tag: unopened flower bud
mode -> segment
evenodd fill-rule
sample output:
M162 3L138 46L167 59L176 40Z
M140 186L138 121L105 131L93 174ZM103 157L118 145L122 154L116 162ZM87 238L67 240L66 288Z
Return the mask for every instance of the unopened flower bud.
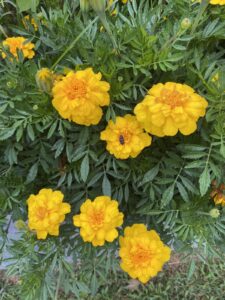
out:
M181 23L181 28L184 29L188 29L191 25L192 23L190 19L188 18L184 18Z
M104 12L105 10L106 4L106 0L89 0L89 2L94 11L99 12L97 13L101 12Z
M20 219L15 222L15 226L18 230L25 229L27 226L25 222L22 220Z
M38 105L33 105L33 110L38 110Z
M50 93L52 89L54 82L54 75L52 71L50 69L46 68L41 68L36 74L36 81L38 88L42 91L47 92L45 93Z
M87 12L89 10L90 6L89 0L80 0L80 7L83 12Z
M220 215L220 211L216 208L212 208L214 209L211 209L209 213L212 218L218 218Z

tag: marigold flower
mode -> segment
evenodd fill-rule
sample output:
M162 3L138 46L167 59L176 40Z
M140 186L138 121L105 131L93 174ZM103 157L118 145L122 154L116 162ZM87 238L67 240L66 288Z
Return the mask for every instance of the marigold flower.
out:
M65 218L65 214L70 213L70 204L62 202L64 195L59 191L54 191L51 189L41 189L37 195L33 195L33 194L29 197L27 201L28 205L28 226L31 230L35 230L37 234L37 239L46 239L47 235L59 236L59 225L63 222Z
M197 122L199 118L205 115L206 109L208 102L202 97L196 93L192 88L185 84L170 82L164 84L160 83L155 85L149 90L147 95L144 100L135 107L134 112L136 115L137 119L142 125L146 131L160 137L167 136L173 136L177 134L178 130L184 135L188 135L194 132L197 128Z
M225 0L210 0L210 2L209 3L213 5L225 5ZM203 1L199 0L192 0L192 2L197 2L201 3Z
M34 57L35 53L32 49L36 46L32 43L31 42L27 42L29 41L23 37L9 37L11 38L6 38L3 42L3 46L7 48L8 47L10 52L14 57L18 58L17 50L21 50L23 53L24 58L26 58L30 59ZM2 56L4 59L7 56L3 49Z
M171 250L168 246L164 245L156 231L152 230L148 231L144 224L135 224L130 227L126 227L124 233L124 237L120 237L119 241L120 247L119 255L121 258L121 263L120 265L123 271L127 272L133 279L137 279L143 283L146 283L148 280L157 275L158 272L161 271L164 264L166 262L170 259Z
M29 28L28 25L29 23L33 26L35 31L39 30L38 29L38 26L34 18L32 18L28 15L27 15L23 17L22 22L25 28L27 29Z
M56 82L53 88L53 99L52 103L55 108L63 118L71 120L77 124L89 126L98 124L103 114L101 106L108 106L110 101L109 94L110 85L106 81L101 81L102 75L99 73L95 74L91 68L87 68L87 69L80 71L75 72L71 71L58 82Z
M80 232L81 237L83 238L84 242L91 242L95 246L100 246L104 245L105 241L112 242L118 237L118 232L116 228L122 225L123 221L123 213L119 212L118 207L118 202L115 200L111 200L111 198L107 196L100 196L96 197L94 201L87 199L82 205L80 209L81 213L73 217L73 221L75 226L81 227Z
M100 139L107 141L107 150L117 158L122 159L126 159L130 157L134 158L138 156L143 149L151 144L152 139L148 134L144 132L142 127L138 121L137 121L136 117L128 114L123 117L117 117L115 123L111 119L108 124L105 130L101 132Z
M220 205L225 206L225 195L221 192L213 192L215 193L211 193L212 199L213 197L214 202L216 205Z

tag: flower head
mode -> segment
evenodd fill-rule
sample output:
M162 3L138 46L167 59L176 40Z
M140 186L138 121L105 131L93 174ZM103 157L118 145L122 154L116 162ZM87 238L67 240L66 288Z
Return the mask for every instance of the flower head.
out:
M70 213L70 205L67 203L62 203L64 195L59 191L54 191L51 189L41 189L37 195L33 195L33 194L29 197L27 201L28 205L28 225L31 230L35 230L37 233L37 239L46 239L47 235L59 236L59 225L63 222L65 218L65 214Z
M134 279L139 279L142 283L146 283L148 280L157 275L157 274L162 268L165 262L169 261L171 251L168 246L164 245L156 231L152 230L148 231L144 224L135 224L130 227L126 227L124 233L124 237L120 237L119 244L120 242L120 249L119 254L121 258L121 268L130 275Z
M223 183L218 186L217 187L217 182L215 181L212 182L213 189L211 193L210 194L211 198L214 200L215 205L220 205L225 206L225 193L224 195L225 189L225 185Z
M126 159L130 157L134 158L138 156L143 149L151 144L151 138L148 134L143 131L142 127L138 121L137 121L136 117L128 114L123 117L117 117L115 123L111 119L108 124L105 130L101 132L101 137L100 135L101 140L105 140L107 143L107 150L117 158L122 159Z
M116 228L122 225L123 221L123 213L119 212L118 207L118 202L115 200L111 200L111 198L107 196L100 196L96 197L94 201L88 199L82 204L81 209L81 214L73 216L73 221L75 226L81 227L80 232L81 237L83 238L84 242L91 242L95 246L100 246L104 245L105 241L111 242L115 240L118 236L118 232Z
M101 107L109 105L110 98L108 92L111 86L106 82L101 80L102 75L99 73L95 74L91 68L86 69L81 71L73 72L71 71L58 82L56 82L53 88L53 99L52 103L55 108L63 118L71 120L77 124L89 126L98 124L102 116L102 111Z
M18 56L17 51L20 50L22 51L24 57L30 59L34 57L35 53L32 49L36 46L35 45L27 40L23 37L9 37L11 38L6 38L3 42L3 46L6 48L8 48L11 54L18 59ZM3 49L2 56L4 58L6 58L7 54L6 54Z
M144 100L135 107L134 111L138 120L143 126L146 131L160 137L167 136L173 136L177 134L178 130L184 135L188 135L194 132L197 128L197 122L200 117L204 116L208 105L206 100L195 92L192 88L185 84L181 84L172 82L168 82L164 84L160 83L155 85L149 90L147 95Z
M225 5L225 0L210 0L209 3L213 5ZM203 1L199 0L192 0L192 2L195 2L198 3L196 2L200 3Z

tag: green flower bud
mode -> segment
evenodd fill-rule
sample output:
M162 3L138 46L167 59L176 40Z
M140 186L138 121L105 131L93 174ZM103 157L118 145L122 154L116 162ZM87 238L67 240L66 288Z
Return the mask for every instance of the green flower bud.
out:
M19 230L27 228L27 226L25 222L22 220L20 219L15 222L15 227Z
M188 18L184 18L181 23L181 28L184 29L188 29L191 25L192 23L190 19Z
M80 7L83 12L87 12L89 10L90 6L89 0L80 0Z
M95 11L99 13L100 12L104 12L105 10L106 4L106 0L89 0L90 5L91 5L94 10Z
M38 110L38 105L34 105L33 108L33 110Z
M54 75L52 71L50 69L46 68L42 68L36 73L36 77L35 75L37 85L40 90L47 93L51 93L52 88L54 83Z
M212 218L218 218L220 215L220 211L216 208L212 208L214 209L211 209L209 213Z

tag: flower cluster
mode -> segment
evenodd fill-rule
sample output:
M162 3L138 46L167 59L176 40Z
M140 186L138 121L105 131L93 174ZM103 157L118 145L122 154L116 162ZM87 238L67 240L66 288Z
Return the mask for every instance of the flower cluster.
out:
M107 82L101 81L102 75L99 73L95 74L91 68L87 68L87 69L80 71L75 72L71 71L67 75L63 77L61 81L55 83L52 91L53 93L53 98L52 103L55 108L63 118L70 120L78 124L87 126L94 125L98 124L101 118L103 113L101 107L104 106L108 106L110 101L109 93L108 93L110 86Z
M122 260L121 263L121 268L126 272L133 278L139 279L142 283L146 283L148 280L157 275L158 272L161 271L163 265L170 259L170 255L171 251L170 248L164 245L156 231L152 230L148 231L146 227L142 224L134 224L134 225L125 229L124 233L124 237L120 237L120 249L119 254Z
M28 225L31 230L35 230L37 234L37 239L46 239L47 235L59 236L59 225L63 222L65 218L65 214L70 213L70 204L62 202L64 197L60 191L54 191L51 189L41 189L37 195L32 195L28 198L27 202L28 206Z
M33 50L35 46L35 45L23 37L9 37L4 40L3 43L4 48L8 48L9 52L15 57L18 59L18 55L17 51L19 50L22 51L24 58L32 59L34 57L35 53ZM3 58L6 58L7 56L6 52L3 49L2 54L1 52Z
M200 116L204 116L208 105L206 100L195 92L192 88L185 84L181 84L172 82L168 82L164 84L160 83L155 85L149 90L147 95L144 100L135 107L134 112L138 120L146 131L152 134L160 137L167 136L175 136L179 130L184 135L188 135L194 132L197 128L197 122Z
M82 213L73 217L74 225L80 227L81 227L80 234L85 242L91 242L95 246L100 246L104 245L105 241L111 242L115 240L118 236L118 231L115 229L123 224L123 213L119 212L118 207L118 202L115 200L111 200L111 198L107 196L98 196L93 202L88 198L82 205L80 209Z
M126 159L129 157L136 158L143 149L151 144L151 138L148 134L144 132L140 124L137 120L136 117L128 114L123 117L117 117L115 123L113 121L109 121L108 125L105 130L101 132L101 140L107 141L107 150L117 158L122 159Z

